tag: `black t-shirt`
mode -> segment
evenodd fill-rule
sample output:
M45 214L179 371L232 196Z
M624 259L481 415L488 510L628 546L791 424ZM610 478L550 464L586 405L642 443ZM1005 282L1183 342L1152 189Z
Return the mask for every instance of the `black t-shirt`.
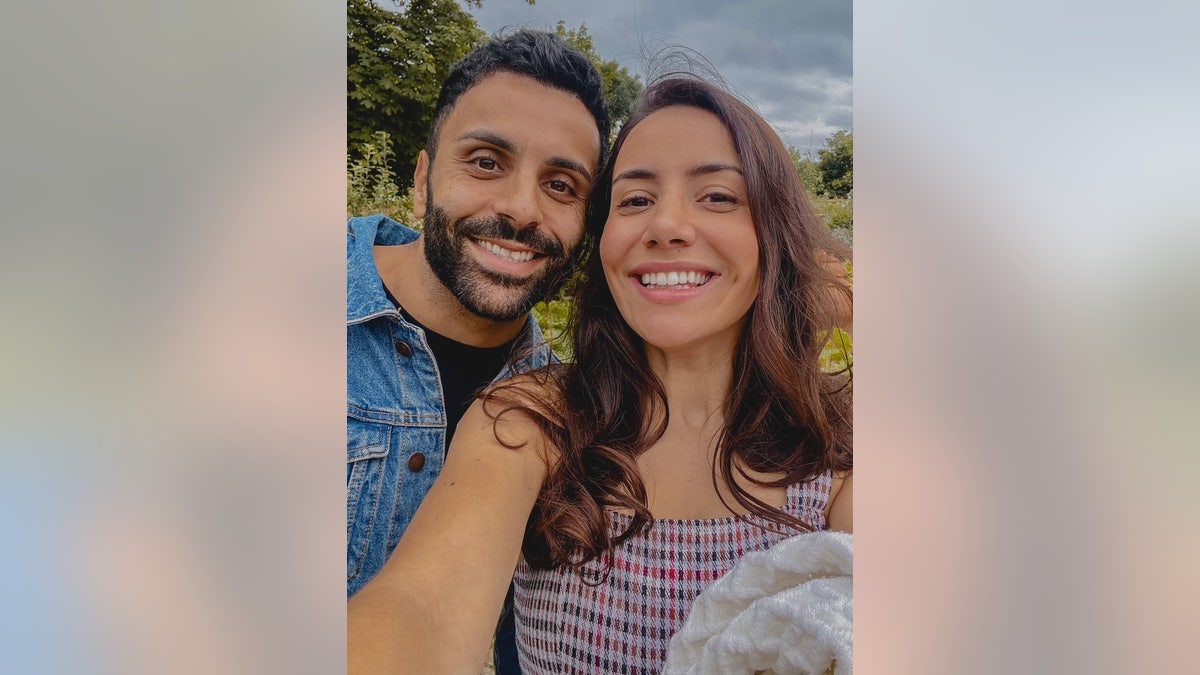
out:
M424 331L439 371L447 417L446 445L448 449L458 423L473 401L476 392L491 382L499 373L508 358L513 342L490 348L475 347L455 341L432 331L425 327L404 310L385 287L388 297L399 309L405 320Z

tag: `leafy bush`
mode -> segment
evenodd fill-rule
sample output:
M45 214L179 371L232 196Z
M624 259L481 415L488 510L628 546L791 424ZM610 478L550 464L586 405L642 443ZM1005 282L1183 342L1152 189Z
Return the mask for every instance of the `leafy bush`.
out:
M852 163L853 141L852 134L837 132L825 141L825 145L814 158L813 153L789 145L788 150L798 175L808 192L813 205L822 216L826 224L843 243L852 247L853 231L853 192Z
M357 160L347 159L347 212L350 217L381 213L397 221L421 229L413 214L413 200L412 187L401 193L390 167L393 153L391 142L388 133L380 131L373 134L372 141L363 145L363 156Z
M543 301L535 305L532 312L548 342L557 356L564 362L569 362L573 360L573 347L571 335L566 331L567 319L570 308L570 300L560 297L549 302Z
M852 247L853 243L853 195L845 198L815 198L813 202L815 207L824 219L826 224L833 232L836 237L845 244Z
M821 367L827 372L833 372L852 371L853 359L853 350L850 338L843 330L835 328L827 341L820 357Z

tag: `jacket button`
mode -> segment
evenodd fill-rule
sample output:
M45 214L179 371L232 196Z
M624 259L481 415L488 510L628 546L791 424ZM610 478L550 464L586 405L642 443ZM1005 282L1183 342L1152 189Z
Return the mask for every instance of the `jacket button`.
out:
M410 357L413 352L412 347L407 343L401 340L395 342L395 346L398 353L405 357Z
M408 468L413 472L419 472L424 467L426 459L424 453L418 452L412 455L408 460Z

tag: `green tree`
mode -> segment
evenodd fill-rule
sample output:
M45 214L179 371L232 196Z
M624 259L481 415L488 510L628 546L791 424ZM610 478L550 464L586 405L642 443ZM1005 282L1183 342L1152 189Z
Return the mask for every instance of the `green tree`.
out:
M583 52L589 59L601 74L606 101L613 124L612 131L614 138L622 123L627 120L633 109L633 105L643 88L639 77L630 73L628 69L614 60L605 60L597 53L592 36L588 32L585 23L577 29L566 29L565 21L559 20L554 31L569 44Z
M814 198L821 196L824 192L824 186L821 173L815 160L812 156L810 151L806 152L789 145L788 150L797 172L809 194Z
M844 198L852 193L853 185L853 132L839 131L826 139L824 147L818 151L818 167L821 174L825 192L830 196Z
M810 151L803 151L793 146L788 146L788 151L796 170L807 190L815 208L837 237L845 244L852 245L853 223L853 201L849 195L852 188L852 173L848 172L837 177L832 187L826 182L821 159L815 159ZM849 152L848 164L852 164L852 136L848 144L843 140L842 136L850 136L845 132L838 132L826 140L825 147L821 151L823 160L837 155L828 148L835 146ZM838 196L844 186L848 186L843 196ZM830 160L825 166L833 165Z
M432 123L433 112L441 86L452 64L484 41L486 35L456 0L405 0L397 2L397 11L386 9L369 0L347 0L348 97L347 110L348 149L351 162L364 159L367 146L375 142L375 132L387 132L391 142L390 166L400 188L410 187L417 154L423 148ZM467 0L468 5L479 6L479 0Z

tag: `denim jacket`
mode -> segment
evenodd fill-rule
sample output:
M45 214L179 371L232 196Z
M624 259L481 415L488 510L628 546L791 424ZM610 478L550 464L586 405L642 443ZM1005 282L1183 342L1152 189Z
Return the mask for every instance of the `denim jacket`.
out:
M373 246L404 244L415 240L418 233L382 215L349 219L347 237L347 596L353 595L382 568L442 468L445 455L446 416L438 369L422 329L407 323L386 296L373 256ZM530 316L514 347L514 352L527 354L513 367L505 366L496 379L546 366L553 356L535 320Z

